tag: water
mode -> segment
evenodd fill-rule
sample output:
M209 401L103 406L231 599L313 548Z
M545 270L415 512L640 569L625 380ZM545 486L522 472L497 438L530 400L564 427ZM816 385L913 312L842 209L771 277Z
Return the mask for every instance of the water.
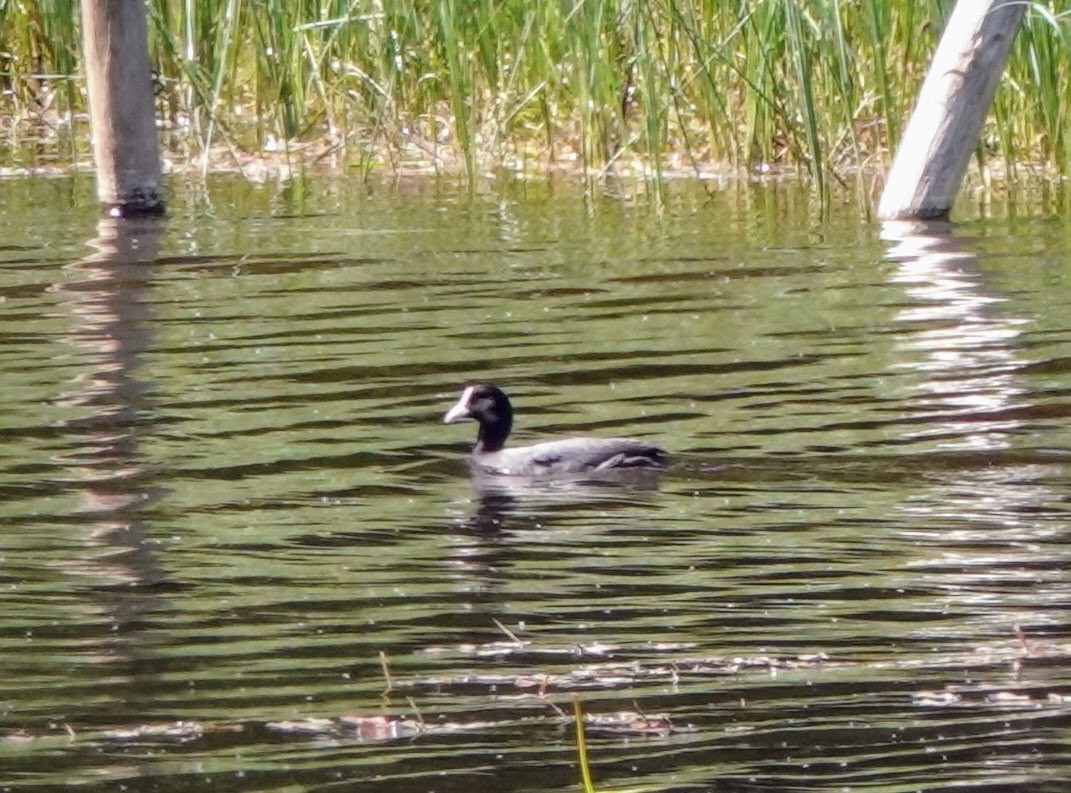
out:
M9 789L433 791L579 789L572 700L587 714L588 755L598 790L1064 791L1071 779L1069 408L1071 347L1068 223L1041 211L958 225L952 235L870 225L849 205L819 220L801 190L777 185L710 195L693 186L675 186L661 211L646 199L585 199L563 186L508 187L474 197L430 181L366 190L355 181L260 189L222 178L203 191L175 185L169 222L124 233L98 220L86 181L0 182L0 338L4 442L0 448L0 653L0 786ZM438 423L466 381L493 380L508 388L518 410L516 442L570 434L641 435L673 450L676 465L658 480L629 484L474 484L462 462L475 429Z

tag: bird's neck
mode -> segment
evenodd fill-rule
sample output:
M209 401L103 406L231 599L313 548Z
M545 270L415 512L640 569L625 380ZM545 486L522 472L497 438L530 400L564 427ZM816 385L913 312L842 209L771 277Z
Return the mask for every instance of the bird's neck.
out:
M495 420L481 422L474 451L476 453L496 452L502 449L511 429L512 422L510 418L501 419L495 416Z

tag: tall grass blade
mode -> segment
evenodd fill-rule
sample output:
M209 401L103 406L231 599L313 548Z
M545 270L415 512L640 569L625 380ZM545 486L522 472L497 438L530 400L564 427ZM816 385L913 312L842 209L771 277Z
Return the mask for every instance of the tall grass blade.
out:
M592 780L588 758L583 715L578 697L574 695L573 699L578 757L578 761L585 793L595 793L595 788Z

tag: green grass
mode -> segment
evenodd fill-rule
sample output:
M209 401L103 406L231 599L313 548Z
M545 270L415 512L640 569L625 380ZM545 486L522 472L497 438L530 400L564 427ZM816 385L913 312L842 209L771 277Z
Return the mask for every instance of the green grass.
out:
M165 150L175 159L225 167L270 151L370 169L420 163L473 176L496 165L538 169L564 163L594 175L628 166L656 178L668 169L798 169L824 193L831 179L886 162L910 110L951 4L948 0L423 0L149 0L151 58L158 75L158 109ZM83 79L78 74L79 33L75 0L0 0L0 165L29 167L84 159L88 150ZM1035 161L1066 175L1071 169L1071 95L1067 94L1071 18L1042 3L1031 8L986 130L985 150L1009 165Z

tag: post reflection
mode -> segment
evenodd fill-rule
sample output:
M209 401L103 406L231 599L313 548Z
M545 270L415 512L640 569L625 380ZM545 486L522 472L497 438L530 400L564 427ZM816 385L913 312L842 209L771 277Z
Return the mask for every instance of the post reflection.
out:
M89 243L95 252L64 267L64 279L54 286L65 298L72 325L68 340L86 364L58 402L77 409L80 415L66 422L67 450L58 461L71 471L81 498L74 518L87 521L85 557L71 561L69 567L107 586L125 587L158 583L164 577L146 541L142 511L157 498L138 447L144 421L148 386L136 377L141 357L150 344L149 264L156 256L162 226L158 219L100 219L97 237Z
M1055 528L1045 513L1059 498L1046 482L1050 463L1041 455L1014 445L1015 438L1029 432L1034 408L1019 337L1028 321L1001 307L1004 298L989 291L976 254L969 251L947 223L888 223L883 229L883 237L891 243L888 257L898 265L893 279L913 300L895 317L905 328L895 336L898 366L915 373L908 437L927 451L920 459L920 488L900 506L908 521L904 533L917 549L911 568L926 575L927 588L939 599L938 611L951 617L982 614L1011 640L1012 623L1046 621L1045 606L1058 590L1035 586L1044 579L1048 562L1031 549ZM943 620L916 629L921 635L948 638L949 625ZM944 461L926 466L934 451Z
M1028 363L1020 358L1016 344L1026 321L994 310L1004 299L986 293L984 279L978 267L976 255L968 251L947 223L898 222L884 224L882 237L892 243L888 256L897 263L898 269L892 280L915 300L894 317L906 329L895 337L902 366L918 373L916 403L929 414L912 439L932 438L940 449L987 450L1007 448L1009 436L1020 426L1013 408L1024 405L1025 391L1016 372Z

